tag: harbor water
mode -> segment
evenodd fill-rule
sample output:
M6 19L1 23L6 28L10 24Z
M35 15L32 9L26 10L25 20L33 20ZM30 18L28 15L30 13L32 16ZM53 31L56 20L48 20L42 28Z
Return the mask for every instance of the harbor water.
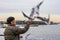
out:
M24 37L23 40L60 40L60 24L56 25L44 25L32 26L30 28L25 34L20 34ZM0 28L0 34L3 35L4 35L4 30L6 29ZM4 40L4 36L0 36L0 40ZM24 25L19 25L22 26ZM1 32L1 30L2 30L2 31Z

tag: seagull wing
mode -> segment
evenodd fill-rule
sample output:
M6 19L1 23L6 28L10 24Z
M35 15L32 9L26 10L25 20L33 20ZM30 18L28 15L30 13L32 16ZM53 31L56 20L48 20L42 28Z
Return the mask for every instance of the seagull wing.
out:
M49 22L49 17L48 19L41 17L36 17L39 19L43 21Z
M36 6L35 11L36 9L36 14L40 15L39 14L39 11L40 7L42 4L44 0L42 1Z
M40 2L36 7L39 9L39 8L42 4L44 1L44 0Z
M34 9L33 7L31 12L30 17L34 15L34 13L35 7Z
M22 11L24 17L29 18L27 19L32 19L29 17Z
M42 0L36 7L33 7L31 12L30 17L32 17L34 15L39 15L39 8L43 2Z
M36 17L39 19L44 21L46 20L42 17Z

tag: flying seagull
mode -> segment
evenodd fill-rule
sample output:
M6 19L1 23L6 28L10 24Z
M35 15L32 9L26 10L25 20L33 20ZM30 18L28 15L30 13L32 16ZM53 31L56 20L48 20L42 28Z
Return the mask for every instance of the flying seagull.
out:
M37 17L39 14L39 9L44 0L42 1L35 7L33 7L31 12L30 16L27 16L22 10L22 12L24 16L25 17L29 19L33 19Z

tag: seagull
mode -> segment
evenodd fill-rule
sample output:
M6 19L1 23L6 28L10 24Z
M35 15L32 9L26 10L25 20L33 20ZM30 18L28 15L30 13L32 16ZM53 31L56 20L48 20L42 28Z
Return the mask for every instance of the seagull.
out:
M44 0L40 2L37 6L33 7L31 12L30 16L27 16L22 10L22 12L24 16L25 17L29 19L33 19L32 20L38 16L39 14L39 9Z

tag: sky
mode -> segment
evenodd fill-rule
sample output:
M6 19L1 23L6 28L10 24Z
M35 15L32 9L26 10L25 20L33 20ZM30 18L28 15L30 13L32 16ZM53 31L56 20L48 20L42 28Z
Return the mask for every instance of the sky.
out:
M24 11L28 16L31 12L31 9L36 6L36 5L42 1L43 0L0 0L0 20L6 20L9 16L13 16L17 19L15 20L25 20L26 18L22 15L21 11ZM45 17L47 17L48 14L52 15L50 17L52 18L49 20L56 22L60 22L60 0L44 0L43 4L40 6L40 12L39 10L40 16Z

